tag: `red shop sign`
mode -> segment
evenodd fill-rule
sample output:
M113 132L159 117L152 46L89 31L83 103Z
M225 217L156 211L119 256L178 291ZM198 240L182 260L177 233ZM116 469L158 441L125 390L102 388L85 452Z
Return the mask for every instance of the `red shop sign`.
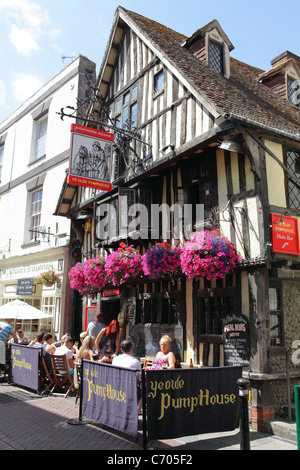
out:
M299 247L299 241L298 222L297 218L289 217L278 214L271 214L272 232L272 251L274 252L298 255L300 254Z
M120 289L111 289L107 290L103 290L102 296L105 297L120 295Z

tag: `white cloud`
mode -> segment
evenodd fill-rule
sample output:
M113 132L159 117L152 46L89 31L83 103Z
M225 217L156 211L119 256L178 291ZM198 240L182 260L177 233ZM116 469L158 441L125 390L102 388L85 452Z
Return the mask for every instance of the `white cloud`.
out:
M11 83L13 90L14 94L14 98L16 101L23 102L25 101L38 91L43 85L43 82L37 77L33 75L25 74L21 74L16 77Z
M12 43L16 48L18 53L27 56L30 52L41 49L37 42L35 36L33 32L24 28L22 29L15 25L12 25L11 30L9 37Z
M39 4L29 0L0 0L0 11L4 11L6 13L7 25L9 32L9 38L12 43L20 54L27 56L32 52L41 49L40 42L45 38L52 40L60 35L60 29L53 25L49 17L47 10L44 10Z

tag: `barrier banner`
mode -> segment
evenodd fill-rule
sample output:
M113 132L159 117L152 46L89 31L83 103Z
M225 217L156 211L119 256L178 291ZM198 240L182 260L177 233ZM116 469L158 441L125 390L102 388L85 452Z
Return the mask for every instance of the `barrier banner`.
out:
M164 439L205 433L231 431L239 427L239 404L237 380L242 377L242 367L232 367L204 368L198 369L148 370L146 374L146 391L148 426L148 439Z
M138 433L137 394L137 372L130 369L121 368L108 364L103 364L92 361L83 360L82 365L83 369L82 374L82 413L84 417L97 421L112 428L125 433L136 438Z
M41 352L43 350L40 348L35 348L27 346L15 344L11 344L11 378L12 382L18 385L24 386L33 390L38 391L39 385L39 372Z

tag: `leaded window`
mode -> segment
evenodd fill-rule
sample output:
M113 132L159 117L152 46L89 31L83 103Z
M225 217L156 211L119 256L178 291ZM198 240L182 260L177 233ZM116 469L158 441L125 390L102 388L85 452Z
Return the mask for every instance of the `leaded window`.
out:
M297 179L299 179L300 173L300 152L295 150L288 150L286 153L286 164L288 169L294 174ZM289 207L295 209L300 209L300 191L299 186L292 181L288 178L287 182L287 186L288 196Z
M289 103L296 107L300 108L300 81L288 77L287 80L287 89L288 99Z
M209 67L213 70L221 75L225 74L224 73L223 49L223 46L213 41L209 41L208 51L209 59Z

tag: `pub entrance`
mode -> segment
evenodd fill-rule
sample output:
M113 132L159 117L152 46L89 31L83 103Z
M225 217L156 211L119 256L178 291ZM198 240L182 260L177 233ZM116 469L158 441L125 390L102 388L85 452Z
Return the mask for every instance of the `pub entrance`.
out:
M112 299L110 298L102 298L101 305L101 310L104 315L106 325L110 325L108 324L113 320L117 320L118 316L120 312L120 297Z

